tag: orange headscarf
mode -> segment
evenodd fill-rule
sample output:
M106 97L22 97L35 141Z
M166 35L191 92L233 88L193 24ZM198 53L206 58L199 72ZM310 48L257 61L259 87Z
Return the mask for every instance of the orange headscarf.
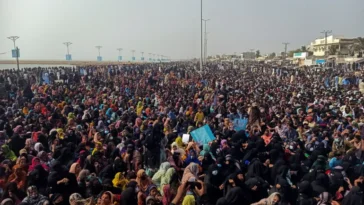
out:
M147 191L148 188L152 183L149 177L147 175L145 179L142 179L142 176L145 175L145 170L144 169L140 169L137 173L137 176L136 181L138 184L140 188L143 192Z

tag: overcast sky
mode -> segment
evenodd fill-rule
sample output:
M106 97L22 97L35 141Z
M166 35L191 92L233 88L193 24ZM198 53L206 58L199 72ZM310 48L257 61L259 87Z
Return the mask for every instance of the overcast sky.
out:
M117 60L118 48L124 48L122 55L126 58L130 58L132 49L136 50L136 56L140 58L140 52L152 53L170 56L174 59L183 59L200 56L200 0L0 0L0 53L9 52L4 55L0 55L0 59L7 59L11 57L10 51L14 45L6 37L13 35L21 36L17 43L21 51L21 59L65 59L66 48L62 43L68 41L74 42L70 49L74 60L95 60L97 55L96 45L102 45L101 54L105 60ZM207 29L209 33L208 38L208 55L248 51L250 49L259 49L262 53L279 52L283 51L282 42L290 42L289 50L308 44L313 40L321 36L320 32L325 29L332 30L334 35L342 35L346 37L353 37L364 36L364 0L268 0L204 0L204 18L210 18Z

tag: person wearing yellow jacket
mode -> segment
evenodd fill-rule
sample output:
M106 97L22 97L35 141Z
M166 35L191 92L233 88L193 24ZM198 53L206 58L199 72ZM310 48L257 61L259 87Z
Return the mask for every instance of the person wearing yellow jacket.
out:
M200 121L202 123L204 119L204 114L201 109L202 108L199 108L197 114L196 112L194 120L196 124L197 125Z

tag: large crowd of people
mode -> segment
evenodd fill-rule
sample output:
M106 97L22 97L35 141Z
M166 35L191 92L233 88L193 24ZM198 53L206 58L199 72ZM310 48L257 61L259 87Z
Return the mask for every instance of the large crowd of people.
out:
M364 80L364 68L335 67L330 69L290 68L263 64L229 63L209 63L200 71L195 63L185 62L171 62L157 64L39 68L0 70L1 99L0 104L0 195L1 205L170 205L276 205L280 204L301 205L363 205L364 177ZM212 131L215 139L200 145L191 135L183 137L207 124Z

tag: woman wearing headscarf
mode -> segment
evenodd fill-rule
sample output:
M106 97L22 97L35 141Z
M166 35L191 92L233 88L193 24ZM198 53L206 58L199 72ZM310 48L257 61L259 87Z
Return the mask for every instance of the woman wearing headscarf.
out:
M136 112L137 116L141 116L144 105L143 105L142 101L139 101L136 108Z
M281 197L279 193L277 192L272 193L268 198L263 199L258 202L251 204L252 205L274 205L278 204L281 200Z
M330 193L326 192L322 192L319 196L319 200L317 204L318 205L336 205L332 203L333 201L332 202L332 197Z
M2 201L8 198L11 198L15 205L16 204L20 204L21 202L26 196L25 192L22 192L24 191L18 189L17 184L15 182L12 182L8 183L2 195L1 201Z
M9 146L4 144L4 145L1 146L2 155L3 155L5 159L8 159L14 162L18 159L17 158L15 154L12 150L10 150Z
M169 184L165 185L164 185L162 189L163 197L162 201L163 205L170 205L170 204L173 199L172 196L173 198L172 192L171 194L171 189Z
M48 177L48 185L50 188L50 192L53 193L62 193L63 198L68 198L72 193L77 192L78 192L78 187L77 180L75 175L68 172L67 170L59 161L55 160L51 168L51 171Z
M183 144L182 137L178 136L175 140L175 141L177 144L178 148L183 148Z
M17 168L15 168L14 172L9 176L8 181L9 182L15 182L17 185L18 189L23 190L25 190L26 186L26 182L27 174L24 170L19 167Z
M152 183L151 179L147 176L145 171L144 169L140 169L137 173L137 175L136 182L137 182L141 192L146 193L148 188Z
M77 193L74 193L70 196L69 200L69 204L72 205L83 205L90 204L90 201L87 200L83 198L81 194Z
M210 153L211 155L210 146L209 144L204 144L203 147L203 149L199 154L200 157L204 157L206 153Z
M48 171L49 169L49 168L46 164L42 163L41 162L39 158L38 157L34 157L32 160L32 164L30 165L28 170L29 172L33 171L35 167L39 165L43 167L44 169L44 170Z
M34 167L34 168L28 175L27 181L27 185L28 187L32 185L36 186L41 194L46 195L47 193L48 182L47 180L48 176L48 172L40 165L38 165Z
M185 168L181 182L182 183L187 183L189 179L193 177L197 179L198 178L198 174L199 170L198 164L191 162L193 163L191 163Z
M342 202L342 205L359 205L363 204L363 192L360 187L356 186L353 186L350 191L344 198Z
M142 168L142 157L140 153L135 147L134 145L130 143L130 144L127 145L127 151L123 158L123 159L126 164L128 172L129 171L139 172L137 171Z
M100 196L98 200L97 205L113 205L114 203L114 196L110 191L106 191L104 192L100 195Z
M328 191L329 185L329 179L327 175L323 173L318 173L315 180L311 183L311 185L313 189L313 196L316 197L320 195L322 193Z
M30 205L42 205L48 201L49 204L49 201L47 197L40 194L39 194L38 190L36 186L29 186L27 190L27 197L24 198L22 202L26 203Z
M208 170L211 165L215 163L215 162L210 153L206 152L208 153L205 153L203 158L202 161L202 169L205 174L208 173Z
M275 187L282 197L282 201L286 202L290 202L292 199L292 188L295 188L295 186L291 181L290 171L288 167L286 166L281 166L279 169L278 174L277 178L276 176Z
M250 192L248 192L251 197L251 202L257 202L264 198L268 197L268 193L267 191L269 187L269 184L265 182L262 178L258 177L254 177L246 180L245 184L247 187L249 191Z
M125 178L123 173L121 172L117 172L115 176L113 180L112 179L113 187L118 188L122 191L126 189L127 184L129 183L128 179Z
M243 203L247 201L245 201L243 196L244 196L243 190L239 187L234 187L229 191L225 197L219 199L216 204L219 205L244 205L248 203Z
M171 151L173 155L177 150L178 154L179 152L181 157L185 156L185 154L186 154L184 149L177 144L179 143L175 142L174 141L171 145ZM175 140L177 141L177 139Z
M154 174L152 178L152 182L161 190L161 180L163 176L164 178L164 174L165 175L167 171L170 167L171 166L169 162L163 162L160 166L159 170Z
M130 181L127 185L125 190L121 193L121 205L137 205L138 203L137 195L139 191L139 189L138 185L136 181Z
M309 181L302 181L302 182L298 184L298 193L299 193L296 204L299 205L313 205L317 203L317 202L312 196L312 189L311 185Z
M87 178L90 174L90 171L86 169L82 169L79 174L77 178L77 181L80 193L84 196L85 194L86 186L86 182Z
M198 159L196 151L194 149L191 149L190 148L189 153L187 157L184 162L184 165L187 166L191 163L195 163L199 165L201 165L201 163Z

